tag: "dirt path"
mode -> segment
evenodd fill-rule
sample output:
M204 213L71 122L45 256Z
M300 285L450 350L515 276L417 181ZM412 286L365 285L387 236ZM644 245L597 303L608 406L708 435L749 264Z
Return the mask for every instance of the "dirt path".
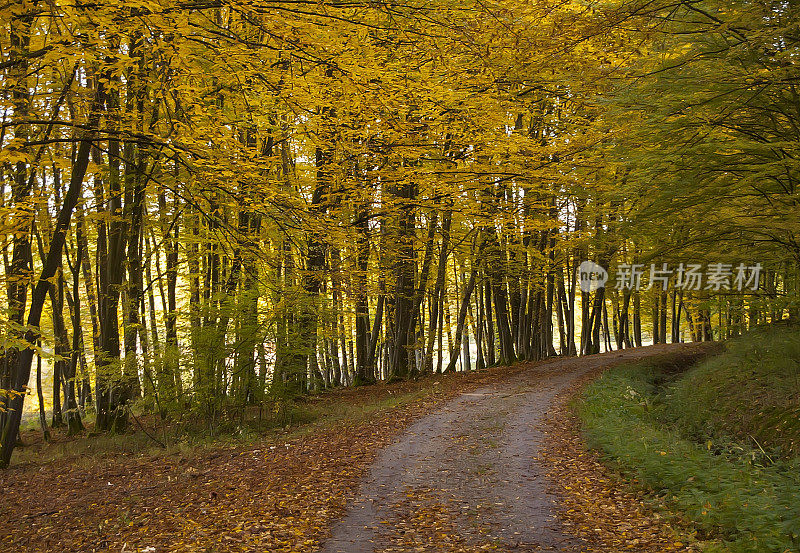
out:
M561 359L539 364L499 382L462 395L449 402L440 410L417 421L398 439L380 452L345 516L332 526L332 537L322 546L321 553L361 553L405 551L481 551L491 549L522 551L579 551L581 543L565 529L555 515L556 498L548 490L552 489L546 467L535 461L543 441L542 424L557 395L586 373L625 361L666 353L682 346L663 345L581 358Z

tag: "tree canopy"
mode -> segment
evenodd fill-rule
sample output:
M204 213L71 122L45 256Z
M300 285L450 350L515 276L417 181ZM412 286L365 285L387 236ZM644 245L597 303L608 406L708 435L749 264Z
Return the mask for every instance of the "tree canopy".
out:
M52 423L78 433L89 416L98 431L122 431L134 409L171 417L188 410L214 430L226 416L327 388L472 368L653 343L729 336L761 322L797 315L800 221L798 217L798 7L796 2L638 1L433 1L173 0L73 2L24 0L1 5L0 243L3 253L0 379L1 466L11 461L36 357L40 416L44 422L41 359L52 368ZM679 273L671 273L661 291L654 287L581 290L578 266L589 259L604 267L640 264L647 275L664 263L724 264L731 272L723 290L677 288ZM760 268L753 288L735 290L735 267Z

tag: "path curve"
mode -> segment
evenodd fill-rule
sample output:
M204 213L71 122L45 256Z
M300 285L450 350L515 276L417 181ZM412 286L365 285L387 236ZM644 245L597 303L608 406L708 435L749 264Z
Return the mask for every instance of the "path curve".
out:
M416 422L392 444L381 451L359 488L344 517L333 525L331 537L322 547L321 553L366 553L416 551L480 551L488 549L516 551L580 551L580 541L566 530L556 516L557 497L552 495L547 468L536 460L543 438L542 423L558 394L587 372L634 360L675 350L675 346L660 345L578 358L556 359L536 364L507 378L451 400L440 409ZM436 536L443 535L448 522L455 537L437 545L417 537L419 525L434 524L424 515L436 512Z

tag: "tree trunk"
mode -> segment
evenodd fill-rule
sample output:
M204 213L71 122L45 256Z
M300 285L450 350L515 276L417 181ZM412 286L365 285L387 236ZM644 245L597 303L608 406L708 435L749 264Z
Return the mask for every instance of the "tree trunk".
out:
M487 278L485 285L485 311L487 330L487 362L489 366L494 366L496 362L495 330L492 311L492 288L489 280Z
M48 426L47 426L42 387L42 365L41 356L37 354L37 365L36 378L38 406L39 421L43 436L44 442L50 442L51 438ZM40 343L36 346L41 347Z
M476 269L473 268L468 282L465 287L458 316L456 327L456 332L455 343L460 345L462 342L462 336L469 303L471 295L475 287L476 279ZM452 349L449 362L444 372L452 372L455 368L461 350L460 346Z
M641 347L642 345L641 311L641 301L640 294L637 290L633 295L634 299L634 312L633 317L634 339L634 343L636 347Z
M652 339L654 345L660 343L661 332L660 327L660 307L661 297L660 293L656 292L653 300L654 302L652 312L653 324Z
M368 280L368 273L370 252L369 229L369 220L366 206L362 208L357 215L358 221L357 227L358 235L356 247L357 251L356 270L353 275L355 283L355 329L356 335L355 340L357 363L355 379L357 385L374 382L374 368L372 364L374 357L371 353L371 340L369 315Z
M72 171L69 188L58 216L46 259L32 295L27 321L28 329L25 333L26 347L18 356L13 386L14 396L10 402L11 413L5 421L0 437L2 448L0 452L0 469L8 466L16 443L23 410L24 392L29 380L32 360L39 335L34 329L39 327L42 311L51 280L55 275L61 260L62 251L72 215L78 201L84 176L87 170L94 131L89 130L84 134L81 138ZM91 116L88 126L90 130L96 128L98 122L96 116ZM96 97L92 111L96 112L98 101ZM98 85L98 92L102 89Z
M97 266L98 282L98 297L100 332L100 354L98 358L96 379L97 407L96 429L100 431L123 431L127 425L127 415L125 408L128 397L121 374L120 359L120 341L118 312L121 286L124 279L125 225L123 217L122 192L119 181L120 153L118 140L110 139L108 143L109 188L108 209L102 216L109 219L107 232L98 232L98 262ZM117 106L114 99L116 93L105 96L109 112L115 110ZM102 198L98 198L98 207L102 209ZM102 219L97 225L106 227Z
M398 378L403 379L409 376L410 372L409 361L410 349L413 345L413 331L408 331L415 319L413 313L415 293L415 252L414 245L416 226L415 210L412 202L416 194L416 187L414 183L407 182L397 191L396 195L399 200L399 217L397 233L398 250L395 265L396 280L394 294L394 337L390 360L389 379Z
M441 232L442 234L437 271L437 276L431 300L431 314L429 323L428 338L425 359L425 371L433 371L433 352L435 340L437 335L441 335L442 305L446 274L447 261L449 256L450 244L450 231L452 219L452 213L450 209L446 209L443 216Z

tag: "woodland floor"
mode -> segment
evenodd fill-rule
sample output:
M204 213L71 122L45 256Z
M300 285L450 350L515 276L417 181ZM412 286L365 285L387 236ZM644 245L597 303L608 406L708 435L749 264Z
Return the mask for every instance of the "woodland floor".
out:
M210 448L188 454L79 457L41 463L20 463L0 474L0 541L10 551L221 552L291 551L335 553L422 551L689 551L693 546L664 520L648 509L637 494L621 491L614 478L580 442L576 422L564 405L573 392L592 375L617 363L670 352L694 352L697 345L663 345L581 358L561 359L457 375L436 376L413 382L334 392L317 400L357 406L392 396L412 398L353 420L315 425L300 434L277 435L248 446Z

